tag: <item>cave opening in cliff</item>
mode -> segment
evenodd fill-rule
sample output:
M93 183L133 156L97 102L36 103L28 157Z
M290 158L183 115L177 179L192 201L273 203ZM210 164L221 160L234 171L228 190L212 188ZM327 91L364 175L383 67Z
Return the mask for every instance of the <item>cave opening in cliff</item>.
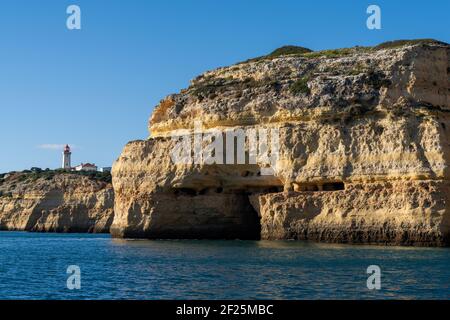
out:
M252 187L248 188L243 191L244 192L248 195L256 194L260 194L277 193L283 192L283 186L279 186L278 185L274 186L268 186L256 187Z
M345 184L342 182L329 182L325 183L308 183L304 184L294 183L294 190L298 192L303 192L307 191L309 192L330 191L334 191L345 190Z
M332 191L345 190L345 186L343 182L334 182L330 183L324 183L322 187L323 191Z
M177 196L181 195L188 196L195 196L197 195L197 191L195 189L187 188L177 188L173 190L173 193Z
M243 194L248 196L254 194L259 194L276 193L283 192L283 186L276 185L272 186L250 187L245 188L235 189L224 189L223 187L211 188L196 189L192 188L175 188L171 190L175 196L192 196L190 197L212 194L223 194L221 193L230 194L234 194L238 195ZM326 190L331 190L333 187L332 185L328 185ZM339 187L335 187L337 191Z
M277 192L281 189L277 187L253 188L232 189L220 187L216 187L204 188L199 190L192 188L174 188L172 191L178 200L186 202L186 198L191 198L187 201L197 204L196 209L192 211L197 215L201 212L208 212L217 218L206 221L210 228L214 229L214 232L202 230L204 222L200 222L196 227L200 231L196 234L199 238L224 239L261 240L261 226L260 217L257 211L253 206L250 199L253 194L258 193L264 193Z
M243 240L261 240L261 223L259 215L251 203L248 194L244 193L237 195L242 199L241 206L240 214L241 218L241 222L239 227L239 231L240 235L236 238Z

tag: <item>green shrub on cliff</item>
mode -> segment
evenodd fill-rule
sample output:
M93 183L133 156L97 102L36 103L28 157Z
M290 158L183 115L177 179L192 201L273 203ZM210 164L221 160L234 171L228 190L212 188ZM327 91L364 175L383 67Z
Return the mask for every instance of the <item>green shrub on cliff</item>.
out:
M353 48L342 48L340 49L325 50L314 52L306 53L302 56L304 56L308 58L315 58L322 57L331 58L335 58L345 56L350 54L355 51Z
M285 55L294 55L292 54L298 55L307 53L312 52L312 50L308 48L297 46L296 46L289 45L278 48L269 54L264 57L267 58L274 58Z
M289 89L292 94L295 95L306 94L310 94L310 90L307 84L308 84L309 78L307 77L303 77L292 83Z
M12 192L8 192L2 191L0 189L0 197L11 197L13 196Z
M95 178L101 181L108 183L112 183L112 176L110 172L97 172L97 174Z
M269 54L266 55L253 58L247 60L239 63L237 64L252 62L258 62L258 61L274 59L281 56L292 55L302 55L307 53L314 52L311 49L299 46L288 45L276 49Z
M85 176L95 181L100 181L108 183L111 183L112 181L112 177L110 172L102 172L80 171L74 171L67 173L70 174L82 176Z
M209 99L213 99L227 91L234 91L240 94L243 90L265 86L269 86L276 87L279 85L278 81L268 78L264 78L260 80L256 80L252 77L247 77L243 79L223 78L214 78L201 81L190 87L190 90L192 90L192 94L200 101L207 98Z
M48 181L52 179L58 173L55 171L49 170L51 171L39 171L33 172L27 176L33 182L34 182L40 179L43 179Z
M21 175L17 180L19 181L17 182L22 182L27 180L28 179L28 175Z
M11 185L12 189L16 187L16 183L34 183L39 180L49 181L60 175L70 175L85 176L95 181L99 181L107 183L112 183L112 177L110 172L93 172L75 171L71 171L59 169L55 170L35 171L34 172L28 171L22 172L14 176L10 180L15 182ZM0 185L6 181L4 178L0 178ZM5 173L1 176L4 177Z

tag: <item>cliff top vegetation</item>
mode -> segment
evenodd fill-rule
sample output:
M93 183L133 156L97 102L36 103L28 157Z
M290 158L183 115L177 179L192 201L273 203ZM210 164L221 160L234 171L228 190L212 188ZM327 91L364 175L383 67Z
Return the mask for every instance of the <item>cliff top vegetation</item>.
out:
M49 169L31 168L30 170L16 171L5 173L0 173L0 189L4 189L2 187L7 184L11 187L16 187L14 186L20 183L34 183L39 180L50 181L56 177L65 175L72 176L81 176L88 177L90 180L110 184L112 181L111 173L107 172L93 172L71 171L60 169L53 170Z

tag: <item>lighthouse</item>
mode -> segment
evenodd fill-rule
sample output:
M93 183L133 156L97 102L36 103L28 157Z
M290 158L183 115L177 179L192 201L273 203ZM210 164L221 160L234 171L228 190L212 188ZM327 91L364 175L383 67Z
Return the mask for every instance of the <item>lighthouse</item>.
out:
M64 149L63 154L62 168L66 170L71 170L71 153L69 145L66 145Z

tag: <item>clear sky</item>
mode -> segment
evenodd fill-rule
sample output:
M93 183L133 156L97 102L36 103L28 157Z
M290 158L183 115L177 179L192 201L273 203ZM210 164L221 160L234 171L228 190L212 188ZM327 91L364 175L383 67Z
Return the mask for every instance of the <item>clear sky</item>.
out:
M0 8L0 172L27 169L33 166L55 168L60 166L61 152L59 145L67 143L74 145L73 164L93 162L100 166L110 166L128 141L148 137L147 122L154 107L165 96L188 86L190 79L205 71L268 53L278 47L289 44L305 46L314 50L374 44L393 39L430 38L450 42L450 0L424 1L370 1L230 0L224 1L202 0L166 0L162 1L138 0L39 0L1 0ZM371 3L381 7L382 30L369 30L366 26L366 9ZM81 9L81 30L68 30L66 26L66 7L76 3Z

